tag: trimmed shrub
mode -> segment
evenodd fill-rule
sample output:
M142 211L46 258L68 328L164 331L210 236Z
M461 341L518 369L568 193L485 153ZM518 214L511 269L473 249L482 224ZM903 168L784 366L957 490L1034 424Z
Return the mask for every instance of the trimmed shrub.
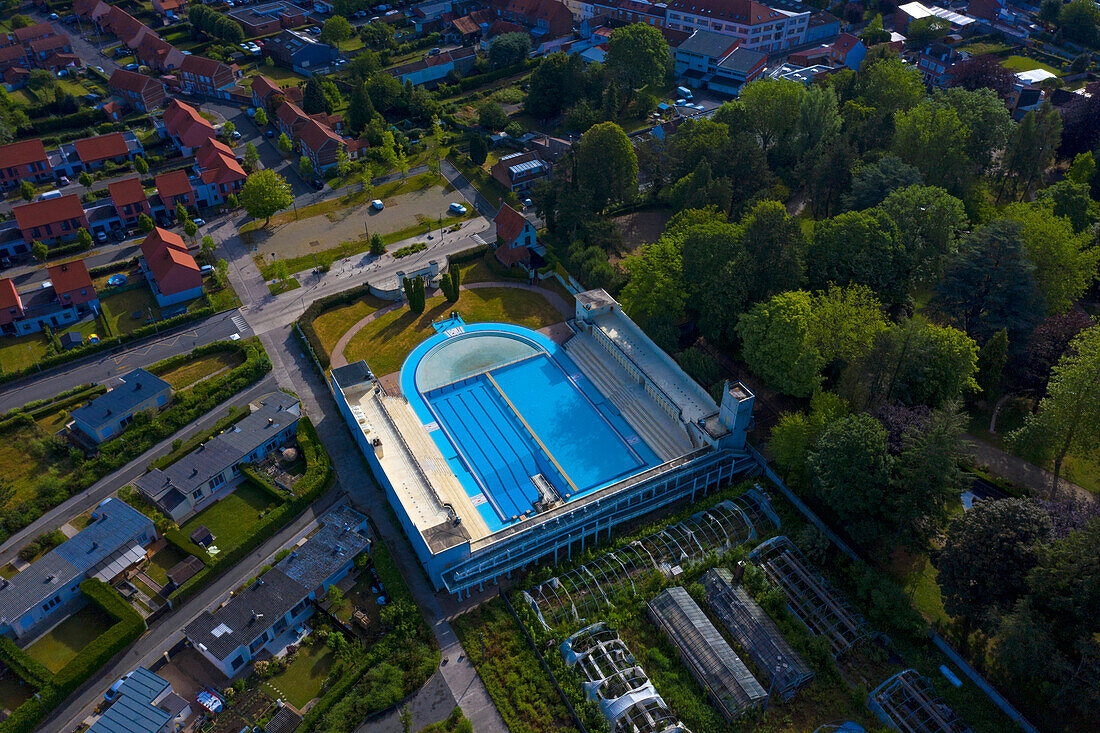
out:
M36 689L40 689L46 686L52 678L52 673L43 665L17 646L11 639L5 636L0 636L0 660L12 671L25 682Z

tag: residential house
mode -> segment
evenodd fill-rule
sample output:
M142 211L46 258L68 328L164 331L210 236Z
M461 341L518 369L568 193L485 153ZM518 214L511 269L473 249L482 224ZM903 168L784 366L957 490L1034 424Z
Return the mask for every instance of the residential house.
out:
M316 73L326 73L332 69L334 62L340 58L340 53L335 47L320 42L299 31L285 30L274 37L267 40L264 46L264 54L270 57L278 65L305 76L311 76Z
M79 196L74 193L62 196L14 206L12 210L18 228L25 243L29 244L36 240L48 244L75 238L79 229L88 227L88 222Z
M540 40L568 35L572 33L573 16L568 7L558 0L510 0L500 10L499 14L502 19L523 25L529 29L532 36Z
M840 33L841 20L827 11L814 11L808 21L805 36L804 43L809 44L829 41L836 38Z
M492 167L490 172L493 177L510 191L521 191L529 189L532 184L547 177L549 173L549 166L532 152L516 152L501 157Z
M453 19L444 34L445 39L450 42L465 45L471 44L478 40L496 17L494 10L490 8L481 8L467 15Z
M76 307L79 312L84 312L88 309L98 310L99 304L98 294L93 284L85 261L81 259L48 267L47 274L59 304Z
M224 14L241 25L246 37L257 37L271 35L283 29L295 28L306 24L308 20L308 15L307 11L289 2L279 1L253 6L247 6L233 9Z
M97 506L88 525L75 535L34 562L11 578L0 583L0 633L18 640L31 637L47 629L86 604L87 600L78 586L85 580L95 578L109 583L146 558L146 546L157 538L153 521L118 498L106 498Z
M153 10L159 14L166 17L170 20L186 19L187 15L187 0L152 0Z
M932 17L937 17L944 21L950 26L952 31L956 31L967 28L976 22L974 18L937 6L926 6L919 2L909 2L898 7L894 17L894 24L897 32L905 34L909 24L913 20Z
M120 219L125 227L135 226L142 215L152 216L151 207L140 178L135 176L130 178L112 182L108 186L109 194Z
M301 128L310 118L296 103L287 100L278 107L275 118L276 126L280 132L287 135L293 142L297 142Z
M322 598L327 590L350 573L356 556L370 548L365 516L345 505L333 510L322 518L322 527L265 573L219 608L205 611L185 627L184 632L191 645L227 677L232 678L263 653L274 654L300 639L297 627L315 612L314 602Z
M531 258L531 249L536 243L536 230L529 220L506 203L502 203L494 219L496 230L497 245L495 255L498 261L505 266L510 267L516 264L529 262Z
M29 56L33 59L35 64L41 64L55 54L71 54L73 49L69 37L62 35L53 35L31 40L27 45L29 49Z
M117 689L109 705L88 729L86 733L175 733L191 715L190 703L174 692L170 682L141 666L126 675Z
M13 92L24 87L30 76L30 70L21 66L12 66L2 70L2 77L4 81L4 87L6 91Z
M60 145L56 150L50 152L50 161L56 175L64 175L72 177L83 171L92 172L104 167L107 163L120 164L130 160L144 152L140 142L132 131L127 130L78 140Z
M223 204L229 195L238 193L243 187L247 175L228 146L215 139L209 139L194 154L201 171L195 186L196 203L201 206L213 206Z
M476 57L476 51L472 48L461 48L444 52L434 56L430 56L389 69L386 72L393 75L403 84L408 81L415 85L433 85L440 82L453 72L461 77L473 67Z
M154 180L162 205L170 216L173 216L177 206L181 204L189 209L197 204L195 191L188 174L186 170L181 169L171 172L157 175Z
M29 44L37 40L57 36L58 34L54 26L48 22L39 22L15 30L8 34L8 38L10 42L21 45L29 49Z
M10 278L1 278L0 283L0 334L11 335L15 333L14 322L24 318L25 312L21 298Z
M131 50L137 49L148 35L156 36L154 31L117 6L111 6L105 17L107 28L124 44Z
M1026 40L1040 30L1036 24L1032 23L1026 10L1008 6L1006 0L970 0L965 13L976 20L976 25L980 32L991 33L999 33L1018 40Z
M795 5L789 10L769 6L756 0L667 0L667 27L673 30L694 31L703 29L738 39L741 48L768 53L800 46L804 44L811 9L807 6Z
M918 52L916 66L928 84L935 87L945 87L949 85L952 68L964 58L953 48L940 42L936 42Z
M151 68L161 72L171 72L178 68L189 55L183 52L154 34L147 34L134 52L139 62Z
M836 66L844 66L855 71L859 71L860 66L867 53L867 49L861 39L849 33L845 33L840 35L829 48L829 58Z
M202 296L203 281L200 269L183 240L179 235L158 227L147 235L140 245L142 253L139 262L160 308L178 305Z
M182 90L187 93L223 99L230 99L230 94L229 90L235 86L236 80L233 70L224 63L205 57L193 55L188 55L183 59L176 72L176 76Z
M84 66L83 59L72 53L53 53L47 58L39 63L40 68L54 73L55 74L64 69L76 69Z
M675 73L687 86L715 91L723 94L736 95L744 84L757 78L763 73L767 57L764 52L745 48L736 37L705 30L697 30L674 50Z
M43 144L39 137L0 146L0 186L7 188L18 186L24 179L35 183L43 183L53 178L53 169Z
M0 69L6 70L11 68L20 67L26 67L31 65L30 60L26 51L21 45L10 45L12 46L0 47Z
M274 111L286 98L286 94L280 86L265 76L259 75L253 77L250 86L252 97L252 107L261 108L267 111Z
M138 478L133 485L172 521L181 524L190 516L231 493L242 480L241 466L257 461L293 440L301 413L299 401L283 392L271 392L252 405L250 414L216 437L206 442L165 469L154 469Z
M71 412L72 428L96 445L116 437L124 431L137 415L146 412L156 412L168 405L172 395L172 388L167 382L139 367L120 377L121 382L93 400Z
M145 112L150 112L163 106L166 96L166 88L163 82L143 74L122 69L116 69L111 76L107 86L110 91L124 100L133 109Z
M301 126L299 136L301 152L309 158L315 172L322 175L337 163L338 151L345 149L345 141L329 127L311 118Z
M167 106L162 116L164 130L176 146L184 156L190 156L208 140L216 138L216 132L213 126L200 114L196 108L177 99L172 99Z

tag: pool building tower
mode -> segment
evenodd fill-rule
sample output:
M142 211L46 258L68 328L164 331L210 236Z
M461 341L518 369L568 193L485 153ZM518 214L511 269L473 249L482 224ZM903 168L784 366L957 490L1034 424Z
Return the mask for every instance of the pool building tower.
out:
M726 384L719 405L623 312L620 305L602 289L576 294L576 311L565 337L554 339L530 329L503 323L465 324L457 315L436 324L436 333L413 349L398 374L399 389L385 389L364 361L331 370L330 381L338 405L434 585L460 596L528 565L568 558L592 542L613 535L616 526L678 500L692 500L714 488L760 470L745 440L752 426L753 393L741 383Z

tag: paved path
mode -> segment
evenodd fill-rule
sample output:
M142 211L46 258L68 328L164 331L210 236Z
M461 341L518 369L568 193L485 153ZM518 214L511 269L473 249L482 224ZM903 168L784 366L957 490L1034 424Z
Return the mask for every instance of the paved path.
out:
M568 318L572 315L572 311L566 302L559 294L547 289L523 283L511 281L490 281L465 284L461 285L462 290L489 288L511 288L524 290L542 295L561 313ZM348 363L344 351L352 338L363 328L375 319L405 306L403 301L380 309L366 316L351 327L338 341L330 358L332 368L342 367Z
M1053 474L1046 470L986 442L972 435L966 435L971 442L972 452L976 463L987 466L994 475L1031 490L1039 497L1048 497L1053 483ZM1060 477L1059 482L1059 495L1067 498L1071 495L1090 502L1098 500L1097 495L1078 485Z

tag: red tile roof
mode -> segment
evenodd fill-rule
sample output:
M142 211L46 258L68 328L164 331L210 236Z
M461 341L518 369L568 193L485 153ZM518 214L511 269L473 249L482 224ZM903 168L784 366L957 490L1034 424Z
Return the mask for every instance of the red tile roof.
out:
M0 146L0 164L6 167L14 167L48 159L43 144L39 138L22 141Z
M70 194L56 198L20 205L13 207L13 212L20 230L26 230L58 222L82 217L84 213L79 195Z
M197 287L201 287L202 282L200 269L193 257L188 253L182 239L178 235L160 228L155 228L143 241L140 246L147 265L152 273L163 295L170 295Z
M253 78L250 88L253 93L257 95L261 99L265 99L270 93L283 94L282 88L277 84L263 75L259 75Z
M116 207L148 201L139 177L133 177L124 180L113 182L108 185L109 194Z
M331 128L313 119L309 119L302 127L299 134L302 146L316 153L325 145L327 141L331 141L339 145L343 145L343 140L340 136L333 132Z
M503 203L494 219L498 238L509 244L513 242L523 231L528 222L521 214L506 203Z
M308 116L293 102L288 99L284 103L280 105L276 113L276 117L287 125L291 125L300 118L308 118Z
M70 46L71 44L67 36L49 36L48 37L36 38L29 43L31 50L38 53L64 47Z
M149 83L160 83L146 75L122 69L116 69L112 74L108 83L109 88L136 93L141 93Z
M185 147L194 148L215 137L216 133L212 125L193 107L174 98L167 106L163 114L163 121L168 132L179 139Z
M140 246L146 255L162 248L168 248L183 252L187 252L188 248L180 235L165 229L159 227L155 227L142 242Z
M179 67L181 71L191 73L201 78L206 78L213 79L222 68L228 69L225 65L218 61L206 57L194 55L189 55L184 60Z
M0 48L0 62L18 59L25 59L27 54L24 48L18 44L11 46Z
M848 33L844 33L839 36L833 44L833 50L838 52L845 53L849 51L853 48L860 42L860 39L853 35Z
M84 288L94 290L91 278L84 260L78 260L58 265L47 268L48 276L53 285L54 291L58 294L75 291Z
M162 198L171 197L195 192L185 169L171 172L159 175L155 177L155 185Z
M35 24L14 30L12 34L17 41L21 43L25 43L34 39L50 36L56 34L54 27L49 22L41 22Z
M117 132L95 137L78 140L73 143L80 160L86 163L100 160L128 155L129 151L125 138L121 132Z
M230 149L222 143L212 139L207 141L195 154L196 159L204 169L200 176L204 182L228 183L246 178L247 176Z
M16 308L22 312L22 305L21 300L11 279L9 278L4 278L0 280L0 311L6 312L12 308Z

